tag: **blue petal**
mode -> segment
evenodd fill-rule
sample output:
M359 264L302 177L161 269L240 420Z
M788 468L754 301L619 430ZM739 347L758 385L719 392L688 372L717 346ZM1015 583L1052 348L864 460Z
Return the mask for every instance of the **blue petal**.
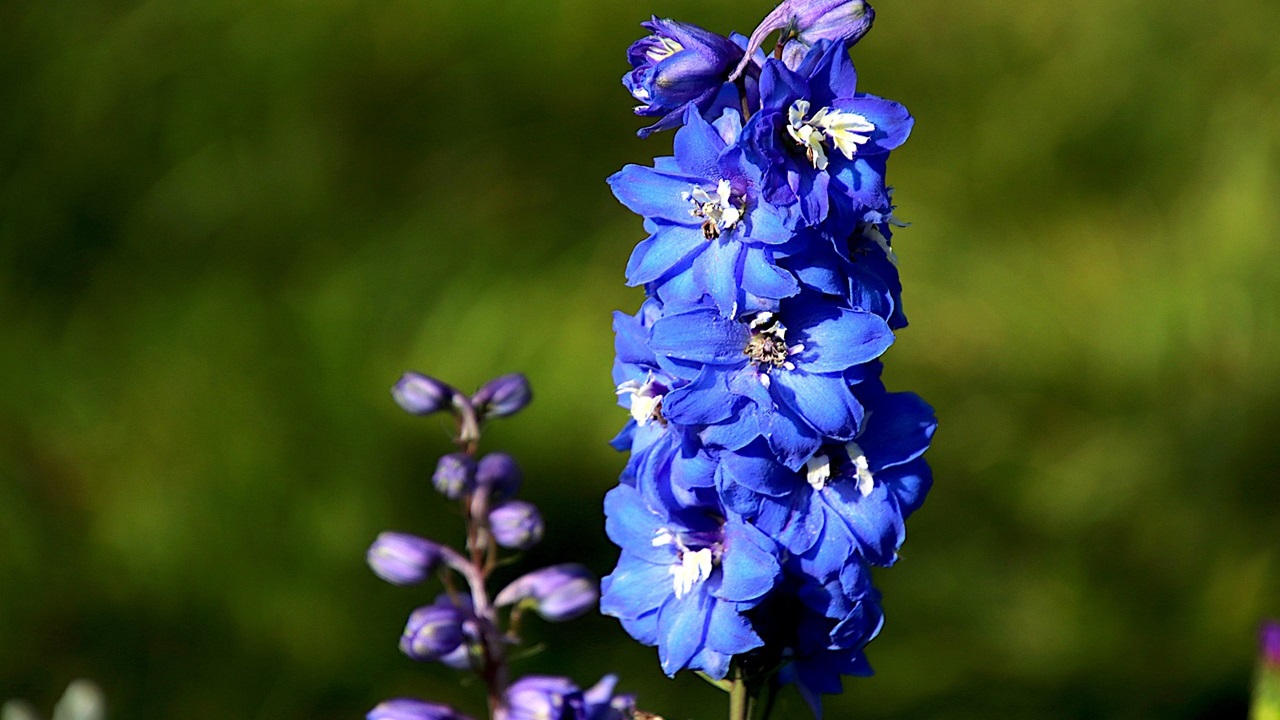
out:
M874 125L876 129L869 142L858 149L858 154L871 154L888 152L902 145L910 135L914 122L913 118L904 106L894 101L870 95L861 95L839 103L842 109L862 115Z
M764 298L779 299L795 295L799 290L799 285L792 274L771 262L766 249L748 246L742 272L742 286L747 292Z
M691 219L690 211L692 206L683 194L702 184L703 180L696 177L666 174L647 167L632 164L610 177L608 181L617 199L629 209L645 218L663 220L673 223L688 223Z
M853 366L868 362L878 357L892 344L894 337L885 320L870 312L837 308L825 308L799 322L802 329L799 335L805 350L794 357L794 362L807 371L815 373L841 372Z
M858 436L857 441L867 455L872 472L907 463L921 456L928 447L937 425L932 408L914 393L893 393L886 395L878 402L862 434Z
M798 369L794 371L774 373L770 391L779 404L785 404L792 408L822 435L843 440L852 438L856 433L862 417L861 406L854 398L843 378L808 373Z
M750 334L745 325L709 309L701 309L665 316L655 322L650 335L650 346L658 354L676 358L710 364L738 364L747 362L744 353Z
M686 115L685 126L676 133L674 140L674 152L682 171L687 175L714 182L720 179L719 166L719 158L725 147L725 143L714 127L705 120L692 107Z
M696 587L680 599L672 597L660 610L658 620L659 652L662 669L669 677L684 668L703 645L709 620L709 604L712 600L700 587Z
M721 599L742 602L758 600L774 588L780 570L773 541L751 526L743 523L731 521L725 524L725 551L722 562L722 580L716 595Z
M678 225L656 224L656 233L638 244L629 258L626 274L628 285L635 286L652 282L685 265L694 257L705 249L706 242L700 229Z
M618 485L607 493L605 498L606 534L616 544L646 561L665 566L676 562L676 550L670 545L654 547L653 540L666 525L667 519L650 508L638 490L626 485Z
M763 641L752 628L750 622L740 614L733 602L713 601L707 637L707 645L718 652L728 655L739 655L763 645Z
M674 593L669 567L652 564L636 558L624 550L614 572L601 581L602 592L599 610L604 614L621 618L634 618L658 609L665 600Z
M741 279L741 258L743 247L741 243L724 236L707 244L706 250L696 258L693 264L693 276L696 283L704 288L724 317L733 319L738 313Z
M663 399L663 414L668 420L681 425L708 425L723 422L731 416L735 399L726 388L723 374L708 366L695 381L669 393Z

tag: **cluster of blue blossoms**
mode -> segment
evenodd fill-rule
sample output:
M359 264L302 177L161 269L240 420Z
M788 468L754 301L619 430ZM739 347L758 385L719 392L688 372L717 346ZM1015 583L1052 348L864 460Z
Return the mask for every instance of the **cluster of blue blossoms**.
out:
M622 550L616 569L602 581L601 611L618 618L634 639L657 648L666 674L692 668L716 680L732 676L757 687L794 682L819 715L821 695L840 692L842 675L870 675L863 648L878 632L884 619L868 568L894 564L905 534L904 519L922 504L932 478L923 457L937 424L932 409L914 393L887 392L881 381L881 357L905 323L893 237L892 194L884 179L888 154L907 139L914 121L902 104L860 92L849 48L870 29L874 13L863 0L787 0L769 15L750 37L724 37L685 23L655 18L644 25L652 34L632 45L624 85L640 103L636 113L656 120L639 135L675 128L673 156L657 158L652 167L628 166L608 180L618 200L643 218L648 237L636 247L625 270L628 284L645 288L646 299L636 315L615 314L617 394L632 416L614 445L631 453L619 485L606 496L607 534ZM767 56L761 46L776 31L778 43Z
M510 683L510 653L520 642L521 617L529 611L552 623L573 619L594 608L600 595L595 580L584 566L568 563L537 569L508 582L495 596L490 594L491 575L504 563L501 552L527 550L540 541L544 531L541 515L533 504L515 498L523 477L515 459L502 452L478 454L481 433L487 421L512 415L527 405L532 396L525 376L516 373L491 380L473 394L465 394L430 376L407 372L392 390L400 407L415 415L449 414L456 421L456 452L440 457L431 481L439 493L460 505L466 526L466 545L460 550L414 534L383 531L368 550L367 561L376 575L399 586L419 585L437 573L444 590L430 603L411 611L399 640L400 651L415 661L437 663L478 676L487 689L490 720L631 720L635 714L633 697L612 693L617 679L610 674L585 691L565 677L529 675ZM413 698L396 698L379 704L367 714L367 720L471 720L447 705Z

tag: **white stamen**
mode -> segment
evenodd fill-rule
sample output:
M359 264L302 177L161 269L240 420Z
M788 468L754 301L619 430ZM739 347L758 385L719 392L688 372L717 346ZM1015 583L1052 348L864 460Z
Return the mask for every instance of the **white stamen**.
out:
M662 420L661 406L664 395L657 392L653 375L651 372L644 383L634 380L627 381L617 386L616 395L630 394L630 413L638 425L643 427L652 420Z
M806 461L806 478L808 483L815 490L821 490L825 488L829 479L831 474L830 461L829 457L820 453L817 453Z
M658 41L659 45L651 48L647 51L646 55L652 62L657 63L684 49L680 43L670 38L659 36L655 36Z
M697 185L691 191L681 192L682 199L693 204L690 214L694 217L704 219L704 232L709 240L718 237L721 233L733 229L744 217L744 208L740 199L737 205L734 201L731 183L726 179L719 179L714 195Z
M816 169L825 170L828 164L824 143L828 142L848 159L852 160L859 146L869 142L871 133L875 131L875 126L865 117L860 114L823 107L810 118L806 120L811 104L805 100L796 100L789 109L787 131L800 146L804 147L811 162Z
M681 565L669 567L670 572L673 577L673 587L675 596L678 600L690 592L694 586L710 577L712 570L712 552L710 548L706 548L696 551L685 551L681 553Z
M653 547L661 547L675 543L677 539L675 535L670 531L664 528L657 531L654 538L651 543Z
M851 442L845 446L848 454L856 469L856 476L858 480L858 489L863 497L869 496L874 488L874 478L869 469L869 462L863 451L857 443Z

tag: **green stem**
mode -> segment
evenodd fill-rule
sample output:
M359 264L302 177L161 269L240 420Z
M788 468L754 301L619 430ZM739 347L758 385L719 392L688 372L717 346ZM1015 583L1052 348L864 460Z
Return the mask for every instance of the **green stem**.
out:
M730 707L729 720L749 720L749 698L747 685L741 668L735 668L730 691Z

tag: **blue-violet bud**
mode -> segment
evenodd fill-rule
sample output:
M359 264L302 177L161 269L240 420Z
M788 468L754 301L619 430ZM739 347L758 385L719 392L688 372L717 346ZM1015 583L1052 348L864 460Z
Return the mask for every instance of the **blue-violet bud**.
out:
M1273 620L1264 623L1260 634L1261 653L1265 664L1280 668L1280 623Z
M457 649L465 640L463 625L467 618L463 611L452 604L447 596L442 596L432 605L420 607L411 613L400 641L400 648L404 654L415 660L424 661L435 661Z
M654 33L630 45L628 59L633 69L623 79L624 86L640 104L634 109L637 115L660 118L656 124L639 132L642 137L656 130L668 129L678 125L685 107L692 103L703 111L707 110L725 82L729 71L742 56L742 50L729 39L691 24L655 17L641 26Z
M515 580L498 594L493 603L499 607L520 603L531 608L546 620L553 622L566 621L582 615L596 605L599 597L598 585L588 570L582 565L569 563L544 568L527 574Z
M476 462L471 456L464 453L451 453L440 458L435 472L432 479L434 488L449 499L458 499L473 490L475 486Z
M408 698L396 698L382 703L377 706L366 715L367 720L472 720L467 716L462 714L445 705Z
M518 491L523 479L522 473L514 458L505 453L498 452L485 455L479 461L476 473L476 480L477 486L489 489L492 496L496 498L511 497Z
M519 550L526 550L537 544L543 536L544 526L542 518L538 510L533 504L518 500L510 500L494 508L489 515L490 528L494 538L501 547Z
M734 79L740 74L756 51L761 48L768 35L774 31L781 30L784 38L797 40L802 51L823 40L853 45L871 29L875 16L874 9L863 0L784 0L762 21L749 38L746 55L734 71ZM786 58L788 66L794 68L803 53L792 53Z
M367 561L370 567L377 576L390 583L397 585L412 585L424 581L439 559L441 551L439 545L423 538L409 534L394 532L382 532L376 539L367 552Z
M404 374L392 389L393 398L405 411L415 415L427 415L452 407L452 399L456 392L453 388L434 378L419 373L409 372Z
M510 416L527 406L532 398L532 392L527 379L523 374L513 373L493 379L480 388L470 400L481 417L488 418Z
M518 680L506 690L506 711L497 715L495 720L586 720L585 702L581 690L568 678L545 676L527 676Z

